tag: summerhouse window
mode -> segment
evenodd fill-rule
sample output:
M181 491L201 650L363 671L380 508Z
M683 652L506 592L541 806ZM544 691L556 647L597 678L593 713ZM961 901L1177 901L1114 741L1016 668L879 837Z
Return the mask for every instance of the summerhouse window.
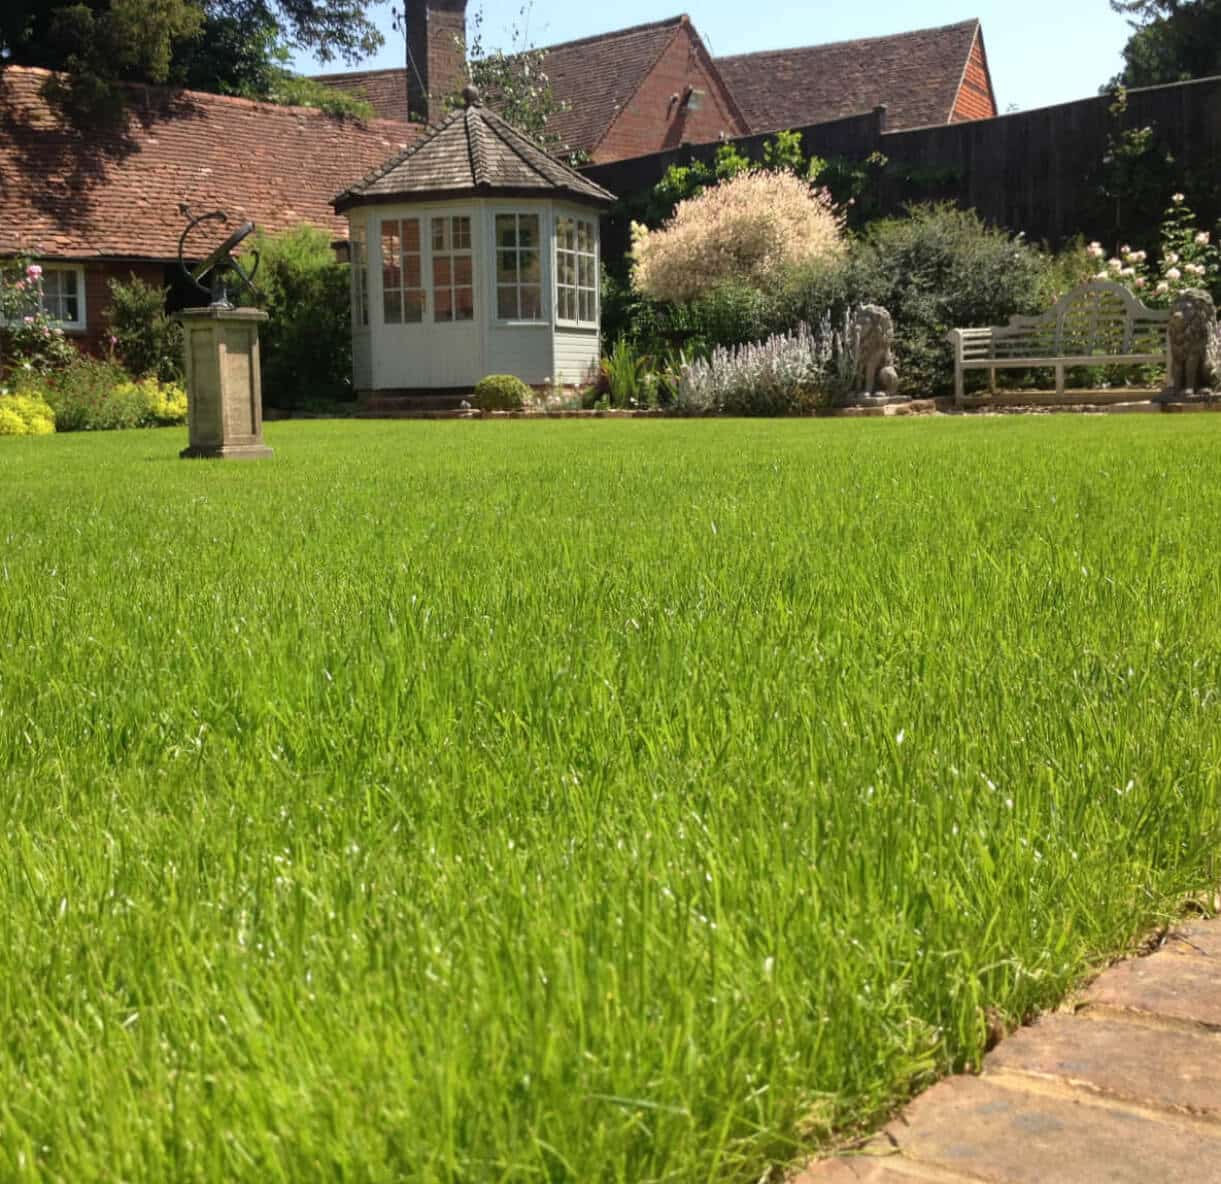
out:
M367 230L364 224L356 223L351 228L351 261L353 292L352 303L354 325L367 328L369 321L368 270L368 245Z
M432 256L434 307L434 322L469 321L474 319L473 259L471 231L471 220L469 216L432 217Z
M419 218L385 220L381 224L381 249L383 273L383 317L386 324L420 323L423 318L425 295L422 282L421 243Z
M557 320L562 323L597 326L597 228L593 221L571 216L561 216L556 223L556 262Z
M496 214L495 223L497 282L497 316L501 321L541 321L543 317L541 266L541 228L539 214Z

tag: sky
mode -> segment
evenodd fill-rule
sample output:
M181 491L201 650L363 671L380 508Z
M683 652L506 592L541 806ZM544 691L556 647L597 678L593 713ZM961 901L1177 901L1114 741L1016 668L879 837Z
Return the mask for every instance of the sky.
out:
M1027 110L1092 95L1119 70L1121 50L1129 34L1127 19L1111 10L1108 0L807 0L803 4L776 0L624 0L606 5L573 4L571 0L532 0L528 45L543 46L673 16L686 10L714 56L800 46L888 34L980 17L999 110ZM306 73L403 65L403 38L392 31L390 2L382 2L372 10L387 39L380 53L354 68L338 61L322 66L307 55L298 55L294 67ZM508 32L524 0L471 0L468 13L483 7L487 48L524 48L508 42Z

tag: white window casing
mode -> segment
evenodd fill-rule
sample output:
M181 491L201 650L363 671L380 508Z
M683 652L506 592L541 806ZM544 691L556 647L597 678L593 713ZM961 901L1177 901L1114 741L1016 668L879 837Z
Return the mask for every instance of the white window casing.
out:
M562 212L555 220L556 300L556 323L561 325L595 329L598 324L598 225L597 220Z

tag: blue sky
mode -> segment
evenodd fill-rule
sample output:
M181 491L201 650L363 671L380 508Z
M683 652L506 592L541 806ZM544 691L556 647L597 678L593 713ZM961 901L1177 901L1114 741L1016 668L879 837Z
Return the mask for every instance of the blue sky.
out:
M546 45L687 12L715 55L788 47L886 34L980 17L1000 110L1014 106L1024 110L1092 95L1117 72L1129 29L1125 18L1113 12L1107 0L829 0L805 0L804 4L775 0L618 0L610 5L573 4L570 0L533 0L530 23L530 44ZM521 8L521 0L482 0L488 44L509 48L506 31ZM386 36L386 45L365 67L402 65L404 53L402 39L391 30L390 4L384 2L374 10ZM321 67L307 56L299 56L295 67L308 73L346 68L341 62ZM471 0L471 13L482 1Z

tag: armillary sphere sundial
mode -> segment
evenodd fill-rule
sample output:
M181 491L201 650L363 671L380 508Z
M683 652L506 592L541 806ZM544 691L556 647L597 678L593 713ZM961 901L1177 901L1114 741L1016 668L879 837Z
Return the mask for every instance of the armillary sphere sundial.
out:
M189 221L179 240L179 263L187 280L212 302L207 306L185 308L174 316L183 325L188 407L189 446L179 454L185 458L210 458L255 459L272 455L262 439L261 374L257 325L269 317L257 308L236 308L230 297L234 289L259 297L252 281L258 269L258 252L252 252L254 263L248 272L232 253L256 228L246 220L200 262L190 267L186 261L187 240L194 229L207 222L229 223L228 215L218 209L195 217L184 202L178 209Z
M197 216L193 216L187 203L181 203L178 209L189 222L179 239L178 254L180 266L187 279L203 294L211 297L211 308L232 308L226 276L231 275L236 279L239 289L244 289L257 299L259 294L253 282L258 270L260 259L258 251L252 251L253 266L248 273L233 255L234 250L255 230L255 223L246 220L199 263L192 267L187 265L184 254L188 237L197 227L207 222L218 221L223 224L228 224L228 216L224 211L216 210ZM211 274L210 286L205 286L202 280Z

